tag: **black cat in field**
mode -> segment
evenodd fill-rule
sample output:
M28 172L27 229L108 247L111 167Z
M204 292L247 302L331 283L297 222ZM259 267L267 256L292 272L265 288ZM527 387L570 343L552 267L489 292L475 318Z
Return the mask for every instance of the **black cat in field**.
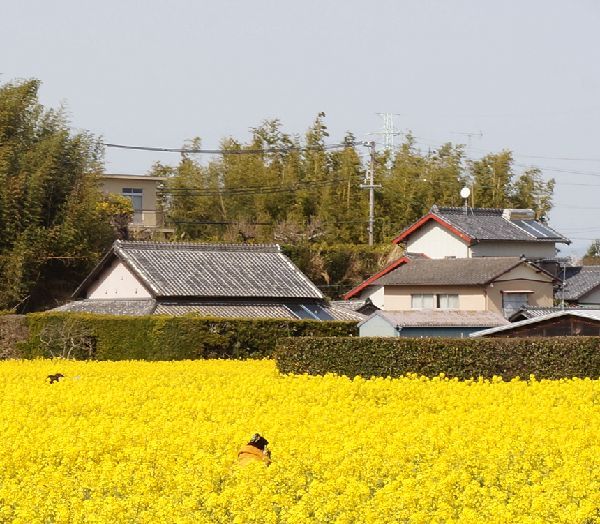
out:
M57 374L49 375L47 377L47 381L48 379L50 384L57 382L62 378L65 376L64 375L60 373L55 373Z

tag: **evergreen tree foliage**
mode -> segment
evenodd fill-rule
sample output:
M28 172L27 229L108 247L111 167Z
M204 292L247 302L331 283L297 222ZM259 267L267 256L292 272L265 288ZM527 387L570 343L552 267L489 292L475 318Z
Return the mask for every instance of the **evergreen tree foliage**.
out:
M98 207L100 201L96 174L101 170L102 150L100 143L87 133L71 134L63 110L44 109L38 100L39 81L29 80L0 85L0 264L0 309L16 307L21 310L30 310L56 304L55 299L69 294L114 238L107 213Z
M220 146L228 153L204 163L185 154L175 168L157 164L151 174L170 174L165 191L168 210L181 238L215 241L276 241L284 244L317 243L325 245L340 244L362 244L367 243L368 191L362 189L367 167L360 154L366 152L350 132L345 138L346 147L331 149L327 147L329 135L324 114L319 113L302 141L283 132L280 120L270 120L253 129L250 143L243 144L232 138L225 139ZM434 203L440 206L461 206L460 189L467 186L473 189L469 204L474 207L532 208L539 218L544 218L552 206L553 180L545 182L539 169L529 169L518 176L514 173L512 154L508 151L487 155L477 160L467 160L463 146L447 143L434 150L420 151L415 140L410 133L394 154L376 153L375 181L382 186L375 194L376 242L386 243L429 210ZM198 139L192 144L198 146Z

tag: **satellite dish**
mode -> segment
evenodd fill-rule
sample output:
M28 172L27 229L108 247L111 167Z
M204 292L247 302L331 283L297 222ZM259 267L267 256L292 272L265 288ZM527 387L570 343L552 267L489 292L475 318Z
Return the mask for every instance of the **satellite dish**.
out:
M460 192L460 196L465 199L469 197L471 193L471 190L467 187L463 187Z

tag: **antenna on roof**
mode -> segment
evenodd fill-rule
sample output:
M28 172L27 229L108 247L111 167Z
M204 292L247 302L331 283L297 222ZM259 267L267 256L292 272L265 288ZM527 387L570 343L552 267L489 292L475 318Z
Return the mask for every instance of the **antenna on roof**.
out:
M468 213L468 198L471 194L471 190L467 187L463 187L460 192L460 196L464 199L464 211L465 217Z

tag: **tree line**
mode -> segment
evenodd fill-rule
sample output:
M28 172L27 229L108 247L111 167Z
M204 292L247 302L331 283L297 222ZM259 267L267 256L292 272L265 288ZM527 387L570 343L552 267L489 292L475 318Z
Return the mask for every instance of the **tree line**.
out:
M166 176L163 192L163 204L181 238L209 241L276 241L281 243L316 242L327 244L363 244L367 242L367 226L369 203L368 191L360 187L365 183L367 163L363 157L366 151L350 132L345 136L342 148L328 149L328 132L323 113L320 113L302 139L283 132L280 120L268 120L253 130L247 144L228 137L220 145L227 153L206 162L192 154L184 153L176 166L157 163L150 172L153 176ZM552 206L554 180L545 181L540 170L533 168L517 174L510 150L489 154L474 160L467 158L464 146L448 143L434 149L421 150L413 136L409 135L395 152L376 152L374 166L376 183L381 186L375 193L375 235L377 243L387 243L402 229L419 218L434 204L445 206L461 206L460 189L466 186L473 190L468 204L473 207L530 208L543 220ZM189 143L193 149L200 147L200 138Z
M331 250L335 245L353 246L367 243L368 191L362 188L367 172L366 149L348 132L341 147L332 148L324 114L320 112L303 137L285 133L280 120L267 120L251 131L251 137L246 143L231 137L223 140L221 146L227 153L206 161L191 153L183 153L176 165L156 163L147 174L164 177L160 202L176 231L176 239L225 242L276 242L293 246L327 246L328 258L337 259ZM64 110L44 108L38 97L40 82L34 79L0 85L0 309L33 310L53 306L66 299L116 238L126 238L126 224L132 212L131 202L118 195L102 195L99 177L104 169L104 147L100 139L87 132L72 132ZM534 209L538 217L543 218L551 208L554 180L544 181L540 171L532 168L517 175L510 150L489 154L474 160L468 159L463 146L449 143L424 151L410 134L395 152L377 152L374 164L376 182L382 186L375 194L375 242L385 245L402 229L423 215L432 205L461 206L460 189L465 186L472 187L471 205L482 207L526 207ZM193 139L186 146L200 147L200 139ZM353 280L343 267L334 271Z
M98 177L103 169L103 148L99 139L86 132L71 133L64 110L45 109L38 100L39 80L28 80L0 85L0 310L14 308L25 311L55 305L69 295L116 237L115 219L130 212L129 204L116 197L106 199L99 190Z

